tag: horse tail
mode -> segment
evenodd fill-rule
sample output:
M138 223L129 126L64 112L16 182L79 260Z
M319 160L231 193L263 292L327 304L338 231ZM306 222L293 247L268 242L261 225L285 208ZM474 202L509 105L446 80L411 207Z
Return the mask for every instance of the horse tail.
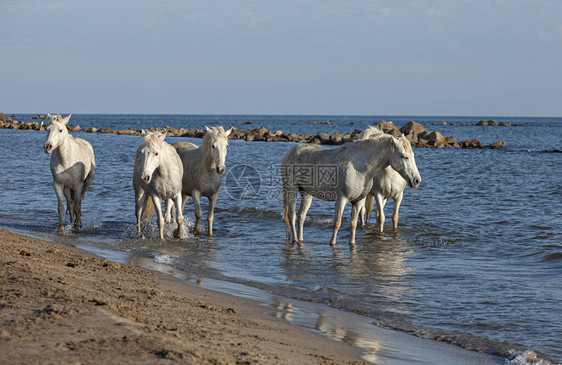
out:
M367 223L370 219L372 214L374 203L374 195L370 194L368 194L365 201L366 216L366 220L365 220Z
M147 220L151 220L154 213L154 205L152 199L146 194L145 193L144 201L143 206L144 204L144 209L143 213L142 218L143 221Z
M290 240L290 234L289 219L288 212L289 208L288 199L288 195L286 190L284 186L283 191L283 202L284 208L283 215L285 228L286 238L288 240Z

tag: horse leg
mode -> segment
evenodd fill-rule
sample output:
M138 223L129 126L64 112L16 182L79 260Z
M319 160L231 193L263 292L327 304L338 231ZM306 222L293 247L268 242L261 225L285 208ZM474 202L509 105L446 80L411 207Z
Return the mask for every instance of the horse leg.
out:
M301 203L299 208L297 220L298 224L298 240L299 242L303 242L303 228L306 215L310 207L312 200L312 196L308 194L302 192L301 197Z
M174 199L167 199L165 203L165 211L166 209L165 218L165 223L167 224L171 224L172 220L172 207L174 206L175 202L175 196ZM180 194L180 198L181 200L181 196Z
M208 235L211 236L213 235L213 231L212 229L214 218L214 211L215 205L218 199L218 192L215 193L209 197L209 208L207 220L208 220Z
M177 230L174 233L174 237L178 238L182 238L181 237L183 233L182 227L183 229L183 224L184 218L181 210L180 209L182 200L182 196L180 191L173 199L173 202L175 207L176 213ZM168 208L168 204L171 208L171 201L169 198L166 203L167 205L167 210Z
M198 234L200 230L200 221L202 214L202 212L200 204L200 200L201 194L199 191L195 190L192 193L192 198L195 210L195 214L196 220L194 228L194 234Z
M369 193L366 198L365 201L366 219L366 221L369 221L371 218L373 210L374 200L374 195L373 195Z
M400 206L403 196L403 192L399 194L399 196L394 199L393 210L393 214L392 219L393 223L393 227L396 231L398 224L399 214L399 210Z
M64 188L61 184L54 183L54 189L57 197L58 203L59 224L58 231L59 233L63 231L64 230L63 221L64 214L65 210L63 200L64 191L63 193Z
M139 187L139 191L135 190L135 212L137 220L137 232L140 233L141 231L141 223L143 204L144 190L140 188Z
M360 223L360 227L363 228L365 226L366 222L366 217L365 206L364 206L360 209L359 213Z
M164 226L164 218L162 213L161 200L158 196L154 195L151 196L154 206L154 208L156 212L158 220L159 234L161 240L165 239L164 238L163 232Z
M73 195L72 191L68 188L64 188L64 195L66 199L67 203L67 209L69 213L71 223L73 220L74 222L74 210Z
M385 204L384 200L380 194L376 194L375 199L376 203L377 227L379 231L379 232L383 232L383 228L385 220L384 210L384 206Z
M93 179L95 175L95 165L93 165L89 173L86 177L81 188L81 191L77 189L73 193L73 198L75 201L75 203L78 207L78 211L75 210L77 226L77 230L80 231L81 229L81 205L86 193L89 189L92 183Z
M75 222L74 227L77 232L81 232L81 205L82 199L80 199L84 196L82 193L82 186L78 186L80 187L74 191L74 211L76 219Z
M289 229L290 227L289 236L289 240L292 236L292 242L299 242L296 233L296 213L295 215L296 207L296 202L297 198L296 197L297 193L295 189L287 192L287 198L288 210L287 214L289 221Z
M343 211L348 200L347 198L343 196L339 196L336 201L335 206L335 213L334 220L333 233L330 242L331 247L336 245L336 240L337 234L341 226L341 222Z
M350 233L349 244L354 245L355 243L355 239L357 224L357 219L360 212L360 211L364 211L364 207L365 199L361 199L361 200L356 202L352 204L351 216L350 229Z

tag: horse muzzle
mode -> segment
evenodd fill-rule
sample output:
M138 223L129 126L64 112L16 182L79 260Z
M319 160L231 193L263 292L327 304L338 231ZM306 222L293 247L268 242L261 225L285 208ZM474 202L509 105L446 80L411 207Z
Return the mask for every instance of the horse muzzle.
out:
M52 151L52 145L50 144L45 144L44 147L44 151L46 154L50 154Z
M141 176L141 179L144 184L148 184L149 183L151 179L149 175L145 174L146 175Z
M222 174L221 175L225 172L226 168L225 166L218 167L218 165L216 169L216 170L218 174Z
M417 188L421 182L421 177L417 177L409 181L409 186L412 188Z

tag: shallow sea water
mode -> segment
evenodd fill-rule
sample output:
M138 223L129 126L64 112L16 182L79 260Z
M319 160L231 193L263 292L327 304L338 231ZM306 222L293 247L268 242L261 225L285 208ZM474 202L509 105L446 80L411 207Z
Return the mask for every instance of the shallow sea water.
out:
M204 277L249 285L280 296L324 304L368 317L378 326L457 344L465 348L506 357L533 349L541 358L562 362L562 178L560 174L562 154L553 152L562 149L562 118L500 118L496 120L522 124L516 127L490 127L460 126L459 122L475 122L481 118L405 117L354 117L347 119L331 116L217 116L223 125L247 128L265 125L268 129L304 133L350 132L382 119L391 120L399 127L411 119L425 123L446 121L450 124L426 127L460 139L479 138L485 145L501 139L507 141L507 148L490 150L434 149L414 149L422 181L419 189L406 189L397 232L390 229L391 201L386 206L387 226L383 235L375 231L373 222L359 232L355 249L346 244L349 232L346 219L335 249L328 245L333 217L333 203L314 200L305 225L303 246L285 242L278 164L294 143L276 143L231 141L227 159L227 171L215 215L215 237L186 235L182 240L168 239L160 243L153 225L141 238L134 231L134 195L132 187L133 156L141 137L81 133L72 134L90 141L96 152L97 174L83 204L84 232L56 236L56 198L53 190L48 156L42 153L45 132L0 130L0 164L4 172L0 176L0 226L71 244L93 245L116 252L148 255L187 274L188 278ZM199 128L216 123L211 116L78 115L74 123L83 127L142 128L165 126ZM233 173L245 175L251 189L236 186ZM312 125L312 121L329 120L336 125ZM169 142L185 140L200 144L199 139L167 138ZM193 206L189 203L184 214L193 220ZM203 198L204 228L207 203ZM165 232L171 237L172 225ZM349 206L343 216L349 218Z

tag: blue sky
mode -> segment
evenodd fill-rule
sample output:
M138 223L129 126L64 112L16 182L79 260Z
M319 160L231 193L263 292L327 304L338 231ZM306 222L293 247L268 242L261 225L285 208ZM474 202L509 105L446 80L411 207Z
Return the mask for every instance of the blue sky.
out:
M0 0L0 112L122 113L207 113L206 109L156 58L162 60L214 114L350 114L359 103L407 54L413 52L370 97L353 112L357 115L496 115L562 116L562 2L558 1L298 1L77 1L73 0L33 1Z

